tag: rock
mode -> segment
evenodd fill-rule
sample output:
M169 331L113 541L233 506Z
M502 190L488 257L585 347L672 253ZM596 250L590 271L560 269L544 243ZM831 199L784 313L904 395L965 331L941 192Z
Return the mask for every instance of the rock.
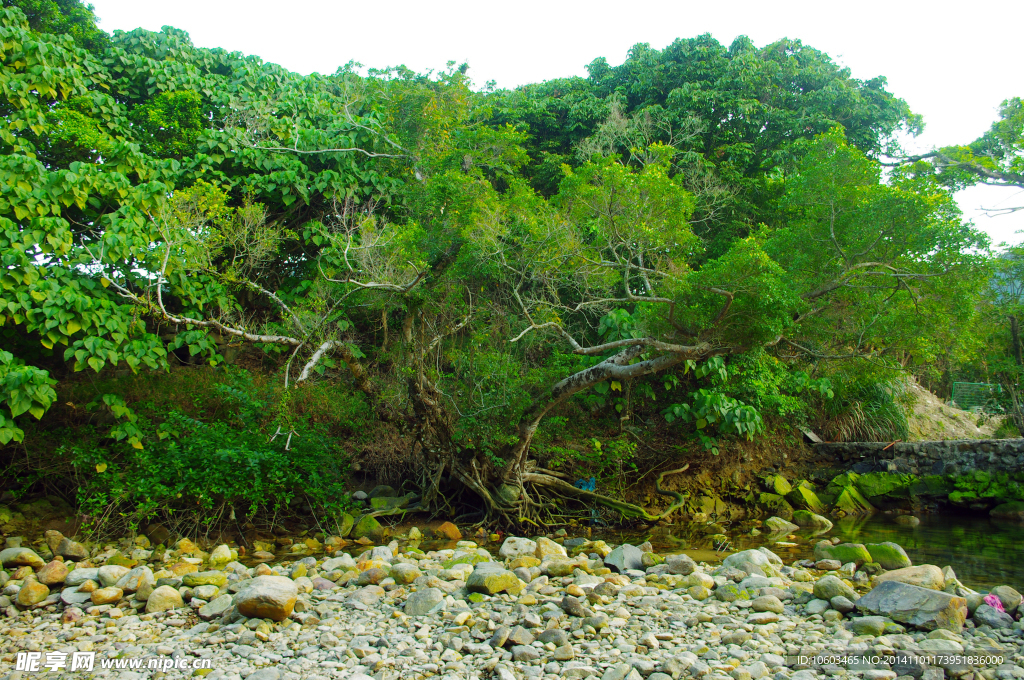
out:
M11 547L0 551L0 562L5 567L13 567L28 566L34 569L41 569L46 564L42 558L34 551L28 548L20 547Z
M233 559L230 548L225 544L221 544L214 549L210 554L208 560L209 566L214 569L221 568Z
M563 662L570 661L575 658L575 653L571 644L567 643L557 647L552 653L552 657L554 660Z
M104 587L115 586L120 578L129 572L129 568L119 565L112 565L108 564L103 566L98 569L98 583Z
M384 529L380 523L373 517L369 516L362 516L353 528L351 534L354 539L367 538L378 543L384 536Z
M183 608L184 604L180 593L174 588L166 585L155 588L146 601L146 613L152 613L176 609Z
M855 603L845 596L838 595L830 599L830 605L837 611L844 614L851 612L855 609Z
M911 567L912 563L905 551L901 546L893 542L885 542L874 544L864 544L869 553L872 562L878 563L883 569L890 570L896 570Z
M567 552L563 546L545 537L542 537L537 540L537 546L534 555L537 559L543 560L550 557L559 558L568 558Z
M830 601L816 598L807 603L806 607L806 611L809 616L823 613L831 608Z
M99 582L98 568L83 568L79 567L69 572L63 583L67 586L78 586L89 580Z
M764 523L765 527L772 533L791 533L796 531L800 528L798 525L776 516L768 518Z
M876 576L874 580L876 584L891 581L897 581L908 584L941 591L945 585L945 578L940 568L933 565L921 565L898 569Z
M973 613L972 618L976 625L988 625L994 629L1009 628L1013 626L1014 620L1012 616L993 607L987 604L981 604Z
M699 585L688 587L687 592L694 600L701 601L708 599L711 595L711 592L706 586Z
M494 649L498 649L505 645L511 632L507 626L497 626L495 629L493 634L487 643Z
M199 617L204 620L210 620L222 616L227 610L231 608L233 599L231 595L225 593L215 598L199 608L198 613Z
M24 582L17 594L15 601L20 607L30 607L43 601L49 596L50 592L48 587L34 579L31 579Z
M807 482L799 482L785 497L794 507L803 508L814 513L820 513L825 511L825 506ZM795 518L796 513L794 513L794 522Z
M513 661L520 663L528 663L539 658L540 654L536 649L531 646L517 645L512 648Z
M830 531L833 527L833 523L823 516L807 510L795 510L793 514L793 522L803 528L809 528L818 531Z
M88 558L88 551L85 546L80 543L73 541L63 536L57 547L53 552L57 555L61 556L70 561L77 562L84 560Z
M369 585L358 589L350 594L346 600L350 603L358 603L366 606L370 606L377 603L383 597L385 593L384 589L376 585Z
M388 575L386 571L382 568L374 567L361 572L356 580L356 586L376 585L380 584Z
M857 594L851 587L835 576L827 575L818 580L813 587L813 593L815 597L824 600L831 600L833 597L842 596L852 601L858 598Z
M642 551L638 548L629 544L623 544L612 550L604 560L605 565L616 570L620 573L630 569L638 570L643 569L642 557L643 555Z
M859 567L865 563L871 562L871 556L864 544L845 543L837 545L832 545L827 541L819 541L814 548L814 554L817 559L830 559L837 560L842 564L853 562Z
M345 553L338 556L324 561L321 567L324 572L328 572L336 570L340 570L344 571L354 569L357 567L355 560L349 554Z
M433 530L435 535L439 538L443 538L448 540L457 541L462 539L462 535L456 525L451 522L446 521Z
M911 527L915 527L920 525L921 521L919 518L911 515L897 515L893 520L897 525Z
M124 595L122 589L115 586L109 586L95 590L91 594L91 600L94 605L113 604L119 601Z
M187 587L194 587L206 585L211 585L219 587L227 584L227 578L225 573L221 571L205 571L184 574L182 577L182 584Z
M515 645L532 645L535 640L534 636L525 628L521 626L517 626L511 630L507 641Z
M781 615L784 611L784 605L778 597L769 595L756 598L752 603L751 608L756 612L772 612Z
M992 508L989 513L991 517L1001 519L1009 519L1021 521L1024 520L1024 501L1013 501L998 505Z
M586 608L580 600L567 594L562 600L560 604L561 608L568 615L582 618L588 616L590 612L588 612Z
M505 559L515 559L524 556L533 556L537 549L537 543L531 539L509 536L503 543L498 553L500 558Z
M967 604L965 599L942 592L897 581L891 580L880 583L856 602L857 609L870 614L887 616L895 621L912 625L925 630L941 628L957 633L961 631L967 616Z
M883 634L887 621L885 617L881 616L864 616L853 619L851 623L852 631L857 635L868 635L879 636Z
M668 567L669 573L681 575L689 575L693 573L696 568L696 564L692 558L684 554L674 554L666 556L665 563Z
M133 569L120 578L115 585L120 588L125 592L130 593L137 592L144 584L155 584L155 579L153 573L149 567L145 566L141 566Z
M1022 602L1022 595L1013 588L1007 585L1001 585L991 590L991 594L996 596L1000 601L1007 613L1014 614Z
M842 564L839 560L829 559L823 559L817 561L814 565L816 569L826 571L833 571L841 569Z
M774 576L776 574L767 555L756 549L749 549L732 554L725 558L721 564L725 567L729 567L741 570L749 575L768 576Z
M518 578L513 572L502 569L481 569L477 568L469 577L466 582L466 587L469 592L492 594L503 592L518 596L522 588L522 584Z
M414 564L397 564L392 567L389 575L400 585L410 584L422 575L421 571Z
M566 631L559 628L553 628L551 629L547 629L540 633L537 639L541 642L545 644L551 643L557 646L561 646L570 643L570 638Z
M36 574L37 580L41 583L48 586L60 584L64 582L69 572L68 568L63 562L54 560L48 563Z
M251 618L265 618L277 621L284 620L292 613L298 593L298 589L294 581L286 577L280 576L260 576L253 579L235 595L234 604L242 615Z
M422 616L427 615L443 604L445 595L444 592L437 588L425 588L409 595L404 606L404 611L407 616Z

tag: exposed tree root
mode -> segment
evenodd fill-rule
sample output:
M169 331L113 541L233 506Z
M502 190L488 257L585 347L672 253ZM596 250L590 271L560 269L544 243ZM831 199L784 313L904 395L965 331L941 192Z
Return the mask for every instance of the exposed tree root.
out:
M625 519L638 519L646 522L653 523L666 519L676 510L682 507L686 501L686 495L677 492L665 490L661 487L661 483L666 475L681 473L688 469L689 463L681 468L660 473L655 484L657 493L675 498L675 502L659 515L652 515L643 508L637 505L628 503L600 494L575 487L567 482L547 474L533 472L523 473L522 478L523 483L529 483L537 486L553 488L561 492L582 500L588 500L601 505L617 512Z

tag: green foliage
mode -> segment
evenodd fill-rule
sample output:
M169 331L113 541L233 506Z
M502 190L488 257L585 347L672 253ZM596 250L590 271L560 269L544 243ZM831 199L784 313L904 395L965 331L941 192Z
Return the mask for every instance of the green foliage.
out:
M13 441L22 441L25 433L15 425L14 419L20 415L27 412L37 419L41 419L56 397L53 387L56 383L47 372L25 364L7 351L0 350L0 392L3 396L6 408L0 411L0 446Z
M93 5L83 3L79 0L2 0L2 7L17 7L25 14L29 27L36 32L58 36L68 34L78 47L88 50L97 51L106 46L110 38L96 26L96 18Z
M181 91L177 92L162 92L148 101L133 108L128 118L137 131L135 135L144 153L161 158L181 158L195 153L197 143L200 135L206 127L199 94L192 91Z
M912 396L908 388L907 377L897 372L868 366L833 374L830 378L834 384L835 398L820 402L820 426L828 439L835 441L887 441L906 440L909 436L908 411L911 405Z
M202 420L173 409L158 421L152 408L143 404L139 415L128 410L121 399L105 394L102 401L119 417L147 432L149 443L144 447L114 445L106 448L68 442L57 452L81 477L78 495L79 507L99 521L115 512L128 517L133 525L158 517L172 517L209 524L236 512L240 517L251 517L258 513L275 514L287 511L294 498L301 498L323 516L330 516L345 509L348 502L344 489L349 462L337 439L328 434L327 427L306 416L283 413L269 402L275 395L257 387L244 373L232 371L227 381L213 384L211 396L217 396L231 417ZM280 426L286 419L294 435L280 434Z

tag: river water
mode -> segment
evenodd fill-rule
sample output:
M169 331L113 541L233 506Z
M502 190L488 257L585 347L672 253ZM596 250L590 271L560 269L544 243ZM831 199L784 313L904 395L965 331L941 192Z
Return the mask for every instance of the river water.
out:
M695 558L707 561L720 559L734 550L765 546L777 553L787 564L797 559L813 557L813 545L823 538L839 537L843 542L872 543L891 541L901 545L915 564L933 564L940 567L951 566L962 583L981 591L1006 583L1020 590L1024 583L1024 523L993 519L977 515L923 515L917 527L897 525L889 515L877 514L865 517L849 517L839 520L830 532L815 535L804 531L775 540L765 535L750 536L748 532L726 532L731 542L724 552L712 548L710 540L691 524L656 528L646 534L603 532L599 537L610 542L634 542L650 539L657 552L685 552Z

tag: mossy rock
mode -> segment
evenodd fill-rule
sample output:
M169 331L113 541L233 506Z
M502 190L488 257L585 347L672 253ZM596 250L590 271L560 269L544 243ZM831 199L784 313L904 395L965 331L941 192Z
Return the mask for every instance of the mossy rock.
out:
M122 566L132 570L138 563L137 561L126 557L118 551L113 554L105 563L108 565Z
M991 510L989 514L994 518L1007 519L1024 520L1024 501L1013 501L998 505Z
M404 508L416 498L416 493L410 493L400 497L386 496L378 496L369 499L371 508L376 511L383 510L392 510Z
M918 496L945 497L956 489L952 480L948 477L944 475L928 475L919 478L910 486L909 490L910 496Z
M819 541L814 548L814 554L817 559L828 559L837 560L843 564L852 562L859 566L865 563L874 561L871 554L864 544L845 543L837 545L832 545L827 541Z
M351 533L355 524L355 520L353 516L347 513L341 515L339 523L338 535L343 538L348 537Z
M713 594L716 599L723 602L734 602L737 600L743 600L750 599L748 592L737 585L733 583L728 583L716 588Z
M885 542L874 544L865 544L865 547L868 551L871 557L870 562L878 563L883 569L890 570L899 569L912 566L912 562L902 547L894 542Z
M460 557L442 562L442 567L445 569L451 569L454 565L463 564L475 565L479 563L491 561L489 557L486 557L476 553L461 555Z
M765 477L765 483L768 490L770 492L781 497L791 492L793 489L792 485L781 475L776 474Z
M806 509L819 514L825 512L825 507L812 488L805 483L800 483L788 494L786 495L786 499L795 507Z
M868 513L873 512L875 508L860 493L855 487L851 486L842 489L835 499L833 505L837 508L851 515Z
M383 538L384 530L382 526L374 517L368 516L363 516L354 526L352 532L352 537L356 539L363 538L368 538L377 541Z
M912 475L902 473L880 472L873 472L861 475L857 480L856 485L861 494L868 499L884 496L891 497L909 497L911 488L917 478Z
M765 506L771 513L788 521L792 520L794 510L792 506L786 499L779 495L768 493L761 493L759 498L761 505Z
M467 596L467 600L472 603L481 603L485 601L486 597L480 593L475 592L471 593Z
M833 527L833 523L827 518L807 510L797 510L793 512L792 521L799 526L803 528L809 528L817 530L828 531Z

